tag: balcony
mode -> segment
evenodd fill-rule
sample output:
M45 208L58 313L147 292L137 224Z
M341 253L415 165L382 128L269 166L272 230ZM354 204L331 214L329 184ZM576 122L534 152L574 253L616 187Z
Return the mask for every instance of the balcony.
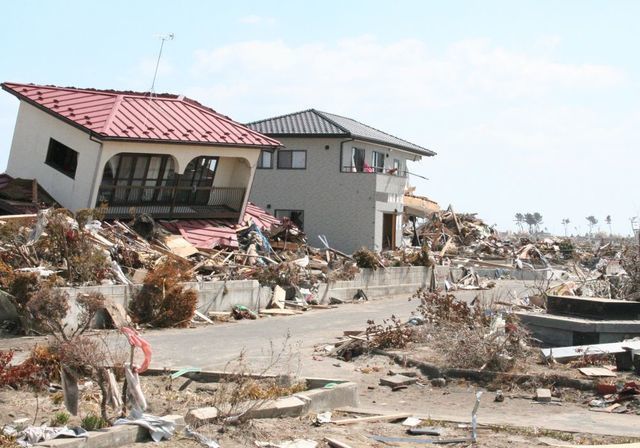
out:
M131 217L132 213L138 214L145 213L159 219L239 219L240 213L246 192L246 188L226 187L204 187L167 185L163 186L127 185L110 185L100 187L96 206L106 205L106 211L105 218L110 219Z

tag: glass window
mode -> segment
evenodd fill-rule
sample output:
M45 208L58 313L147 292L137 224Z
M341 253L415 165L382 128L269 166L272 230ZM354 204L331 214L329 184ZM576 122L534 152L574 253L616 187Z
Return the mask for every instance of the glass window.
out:
M108 161L104 169L99 200L109 202L131 204L168 201L170 188L165 187L172 185L175 177L173 159L167 155L153 155L121 154L113 157Z
M274 211L277 218L286 218L290 220L301 230L303 230L304 224L304 210L296 210L278 209Z
M391 174L399 176L400 176L404 175L402 174L401 163L399 159L394 159L393 162L393 168L391 172L389 173Z
M65 145L53 139L50 139L49 145L46 157L45 163L53 168L74 179L77 167L78 153Z
M372 154L372 165L373 171L380 173L384 172L384 161L385 157L384 153L373 151Z
M259 169L270 169L273 167L272 164L272 153L268 151L262 150L259 157L257 167Z
M302 150L278 150L278 169L306 169L306 151Z
M358 148L352 148L352 172L363 172L365 168L365 150Z

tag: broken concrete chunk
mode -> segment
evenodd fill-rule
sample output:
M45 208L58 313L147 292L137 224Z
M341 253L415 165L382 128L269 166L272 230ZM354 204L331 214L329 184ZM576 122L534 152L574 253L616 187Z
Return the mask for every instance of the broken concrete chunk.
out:
M271 301L269 305L270 308L275 308L284 309L285 305L286 295L286 291L280 286L276 285L273 291L273 295Z
M435 378L431 379L431 385L435 387L445 387L446 385L446 380L445 378L437 377L439 378Z
M538 388L540 389L536 389L536 395L535 397L536 401L541 402L551 402L552 397L551 392L549 389Z
M187 414L185 418L186 423L196 427L205 424L211 423L217 419L218 415L218 409L214 407L204 407L206 408L201 408L190 410Z
M391 387L406 386L417 383L417 378L408 377L403 375L394 375L386 377L380 379L380 385L383 385Z

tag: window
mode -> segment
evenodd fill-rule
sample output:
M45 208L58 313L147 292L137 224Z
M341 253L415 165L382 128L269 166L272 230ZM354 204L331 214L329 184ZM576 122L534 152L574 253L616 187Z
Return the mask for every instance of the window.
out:
M268 151L262 150L258 159L257 169L270 169L273 167L272 162L272 153Z
M380 173L384 172L384 164L385 154L380 152L374 151L372 153L372 167L374 172L376 172Z
M275 212L275 217L280 218L287 218L291 220L300 230L303 230L304 224L304 210L296 210L276 209Z
M197 205L205 205L208 203L215 175L218 158L216 157L201 156L192 160L187 166L184 173L180 176L179 185L179 189L176 195L176 203L185 203Z
M65 145L53 139L50 139L49 145L46 157L45 163L51 167L74 179L77 167L78 153Z
M342 160L341 169L342 172L364 172L366 164L365 161L365 150L358 148L351 148L351 152L344 151L341 156Z
M133 203L166 202L170 200L175 175L173 159L167 155L119 154L111 158L106 164L101 184L100 202Z
M394 159L393 162L393 166L392 170L390 170L389 174L397 175L398 176L402 176L401 163L399 159Z
M278 169L306 169L306 150L278 150Z

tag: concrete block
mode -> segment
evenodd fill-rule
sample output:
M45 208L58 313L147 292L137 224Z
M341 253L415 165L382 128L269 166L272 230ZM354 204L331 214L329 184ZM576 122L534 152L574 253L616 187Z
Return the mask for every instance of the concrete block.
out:
M264 403L248 412L249 418L256 419L266 418L289 417L294 417L302 415L306 412L307 403L303 400L294 396L292 397L287 397L269 401Z
M61 438L52 440L38 444L37 446L56 448L115 448L143 441L150 440L147 429L134 425L119 425L102 430L89 432L87 438ZM174 434L178 434L184 430L185 424L184 418L180 415L169 415L161 418L175 423L175 430Z
M337 385L331 388L326 388L314 389L296 394L294 396L301 399L308 403L304 412L323 412L347 406L351 406L355 407L359 406L359 402L357 384L352 382L345 382Z
M548 389L538 388L540 389L536 389L536 398L535 396L536 401L543 402L551 402L552 397L551 395L551 391Z
M213 407L205 407L203 408L193 409L189 411L185 417L185 422L192 426L197 427L201 425L210 423L216 420L219 413L217 408Z
M395 375L386 377L380 379L380 385L388 386L390 387L407 386L413 384L417 382L417 378L413 377L409 377L402 375Z

